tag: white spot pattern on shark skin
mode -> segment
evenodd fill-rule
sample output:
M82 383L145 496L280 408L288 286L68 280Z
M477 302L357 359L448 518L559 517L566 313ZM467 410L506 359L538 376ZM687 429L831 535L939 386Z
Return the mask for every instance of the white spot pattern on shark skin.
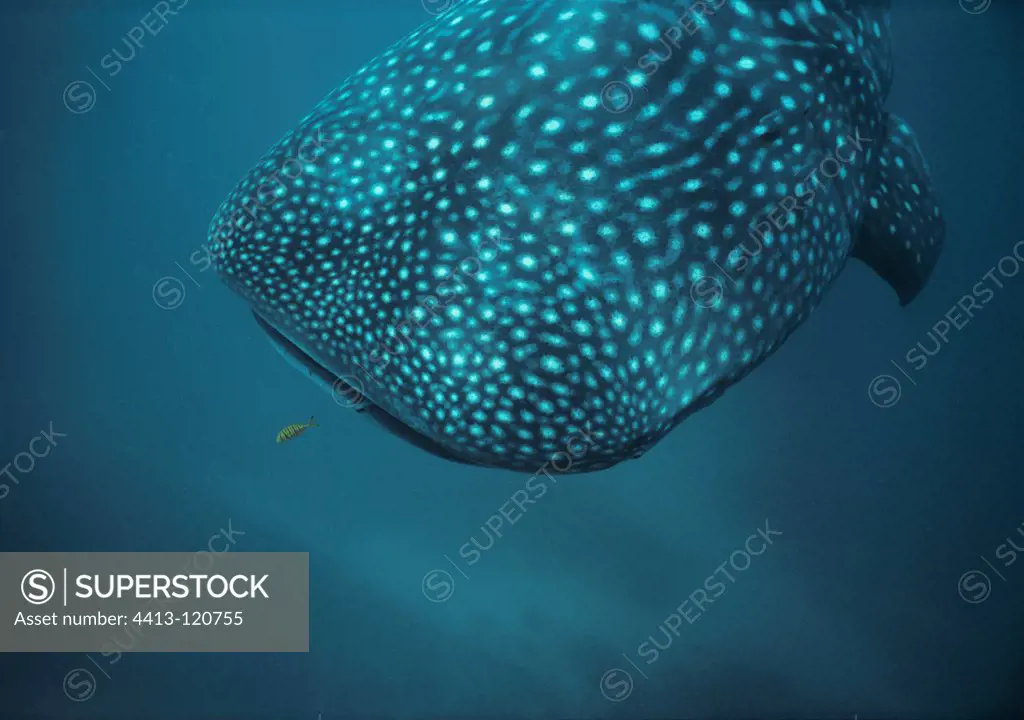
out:
M891 79L886 9L837 0L705 0L693 33L666 43L686 6L667 0L466 0L411 34L351 76L264 157L222 206L210 229L218 273L268 322L335 375L364 374L368 399L453 454L479 465L534 470L589 425L594 445L572 472L607 468L650 447L690 412L707 405L774 351L814 308L851 254L885 135L884 99ZM601 92L612 81L634 89L629 109L609 113ZM699 303L693 293L721 275L719 296ZM834 154L845 159L834 173L811 174ZM743 252L756 239L758 252Z

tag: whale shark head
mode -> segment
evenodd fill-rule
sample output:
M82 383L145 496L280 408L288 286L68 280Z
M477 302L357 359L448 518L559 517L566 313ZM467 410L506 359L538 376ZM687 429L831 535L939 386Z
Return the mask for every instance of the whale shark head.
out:
M212 251L219 274L248 304L279 350L318 381L359 397L357 408L430 453L487 467L533 471L569 448L571 473L600 469L642 454L695 410L707 405L771 354L812 311L851 255L867 261L907 303L922 289L941 248L943 230L921 154L907 124L882 109L892 78L886 3L845 0L709 0L693 3L596 0L467 0L411 34L350 77L269 151L222 204L211 226Z

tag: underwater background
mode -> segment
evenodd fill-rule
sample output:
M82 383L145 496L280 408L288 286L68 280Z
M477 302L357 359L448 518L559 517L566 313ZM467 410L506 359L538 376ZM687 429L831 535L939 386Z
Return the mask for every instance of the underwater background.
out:
M59 433L49 454L0 481L0 551L197 551L230 527L234 551L302 551L311 554L309 654L168 654L127 652L0 655L0 718L211 718L452 717L469 718L868 717L1013 717L1024 713L1024 557L1008 562L1008 541L1024 547L1024 484L1021 471L1024 383L1024 273L1015 273L1024 209L1024 3L1004 0L897 0L892 15L897 78L887 107L907 119L920 139L947 222L946 247L927 289L905 309L881 279L853 260L812 317L774 356L716 403L691 417L643 458L594 474L552 476L545 496L496 536L485 525L530 476L447 463L393 437L339 404L280 360L241 301L215 278L202 250L211 216L256 160L352 72L428 19L437 4L415 0L173 0L179 11L112 77L98 65L154 5L152 0L6 0L0 5L2 214L0 269L0 466L12 462L41 432ZM665 621L752 535L768 528L773 542L715 600L668 635ZM936 346L934 326L980 281L994 291L982 310ZM280 428L315 415L321 426L284 445L273 442ZM917 342L933 351L919 370L903 360ZM637 652L654 637L663 649L650 665ZM471 566L459 550L473 541L483 548ZM90 684L67 686L75 670L89 670Z

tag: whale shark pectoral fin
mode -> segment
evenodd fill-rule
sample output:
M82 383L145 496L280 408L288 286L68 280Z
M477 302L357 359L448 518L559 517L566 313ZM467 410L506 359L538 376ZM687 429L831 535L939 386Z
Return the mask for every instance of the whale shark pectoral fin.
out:
M895 115L889 113L886 137L878 158L878 173L871 188L861 227L854 244L852 255L865 263L895 290L901 304L905 306L915 298L926 284L942 250L945 236L945 224L934 195L929 169L913 132L907 123Z

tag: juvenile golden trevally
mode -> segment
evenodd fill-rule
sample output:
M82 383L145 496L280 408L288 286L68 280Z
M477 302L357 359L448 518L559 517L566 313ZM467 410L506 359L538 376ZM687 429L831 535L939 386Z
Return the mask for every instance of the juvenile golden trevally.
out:
M279 444L297 437L301 435L309 428L320 427L315 421L315 417L311 417L307 423L301 423L291 424L283 428L278 434L275 441Z

